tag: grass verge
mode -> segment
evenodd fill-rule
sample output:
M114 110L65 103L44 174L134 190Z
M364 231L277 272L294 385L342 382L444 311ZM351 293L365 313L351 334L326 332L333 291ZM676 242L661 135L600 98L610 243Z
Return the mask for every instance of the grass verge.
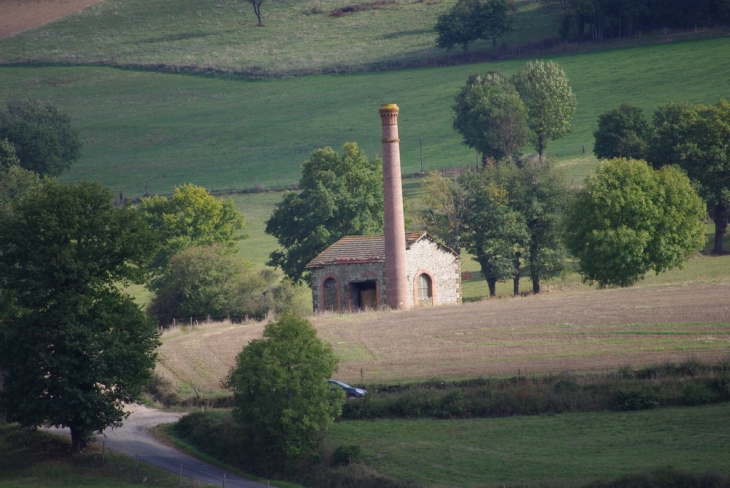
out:
M23 430L13 425L0 423L0 485L4 488L35 488L60 486L126 488L143 484L147 486L174 487L179 486L177 476L143 463L139 467L139 477L136 473L134 460L106 451L104 465L100 450L97 446L91 446L83 453L73 457L69 455L70 443L66 440L45 432ZM201 486L196 482L183 478L183 487Z

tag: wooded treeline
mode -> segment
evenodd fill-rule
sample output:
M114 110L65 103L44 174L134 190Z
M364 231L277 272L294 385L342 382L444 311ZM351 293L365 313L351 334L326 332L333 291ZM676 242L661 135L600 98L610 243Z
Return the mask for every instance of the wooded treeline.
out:
M730 2L722 0L539 0L543 6L560 17L560 34L563 38L573 40L592 40L598 42L611 38L636 37L647 31L666 28L677 29L688 29L730 24Z

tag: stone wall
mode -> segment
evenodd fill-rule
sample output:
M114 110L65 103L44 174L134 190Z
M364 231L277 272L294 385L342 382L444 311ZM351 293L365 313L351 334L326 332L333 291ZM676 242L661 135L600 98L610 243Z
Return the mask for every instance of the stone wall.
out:
M408 278L410 293L410 307L417 306L417 286L416 279L424 271L432 279L433 295L433 305L460 304L462 300L461 277L460 261L459 257L431 240L426 238L414 243L407 252L408 266Z
M381 309L385 303L384 263L362 263L360 264L348 264L330 265L317 268L312 271L312 287L313 307L315 312L319 311L323 311L323 287L324 281L328 278L332 277L337 281L339 296L339 311L349 311L350 297L350 287L347 285L352 282L375 281L378 283L377 287L380 305Z

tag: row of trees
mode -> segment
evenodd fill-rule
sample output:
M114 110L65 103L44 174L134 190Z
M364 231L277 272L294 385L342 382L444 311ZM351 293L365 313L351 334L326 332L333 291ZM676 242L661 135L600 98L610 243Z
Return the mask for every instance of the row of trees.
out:
M595 139L594 152L599 158L628 157L647 160L655 169L670 164L679 167L690 178L709 209L715 224L715 234L713 252L720 255L723 251L723 242L726 231L730 204L730 114L730 104L722 99L715 106L671 103L657 107L650 124L641 108L626 103L601 115L598 120L598 127L594 134Z
M496 282L514 280L514 293L518 295L521 276L529 274L535 293L539 293L542 281L561 275L566 269L568 255L575 257L584 280L597 283L599 287L633 285L651 270L659 273L681 265L686 259L704 246L704 226L705 206L688 179L679 169L669 166L654 171L645 161L617 158L602 163L595 174L588 177L583 188L575 192L570 190L563 175L546 164L530 161L518 166L506 160L480 170L466 173L454 182L435 172L424 180L426 208L419 212L420 221L431 234L453 248L467 250L479 264L492 296L496 296Z
M529 140L538 152L538 157L542 160L549 141L558 139L570 133L574 129L570 122L577 106L576 98L571 89L568 78L558 64L551 61L531 61L509 79L497 70L488 71L484 76L472 73L456 99L453 108L455 112L454 129L461 134L466 145L475 149L482 154L484 164L491 160L516 157Z
M597 42L610 38L633 37L637 32L663 28L690 28L698 26L710 26L730 23L730 5L724 0L703 0L699 1L681 0L539 0L542 5L561 19L560 33L562 37L576 40L591 39Z

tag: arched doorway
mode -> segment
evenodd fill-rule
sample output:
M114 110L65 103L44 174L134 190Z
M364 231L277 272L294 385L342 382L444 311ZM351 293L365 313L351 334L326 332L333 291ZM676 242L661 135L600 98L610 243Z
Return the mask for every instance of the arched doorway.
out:
M339 300L339 294L338 285L337 281L333 278L327 278L323 284L323 305L324 310L329 311L340 311Z
M423 273L418 276L417 281L417 288L418 306L429 306L433 305L433 286L431 278L427 274Z

